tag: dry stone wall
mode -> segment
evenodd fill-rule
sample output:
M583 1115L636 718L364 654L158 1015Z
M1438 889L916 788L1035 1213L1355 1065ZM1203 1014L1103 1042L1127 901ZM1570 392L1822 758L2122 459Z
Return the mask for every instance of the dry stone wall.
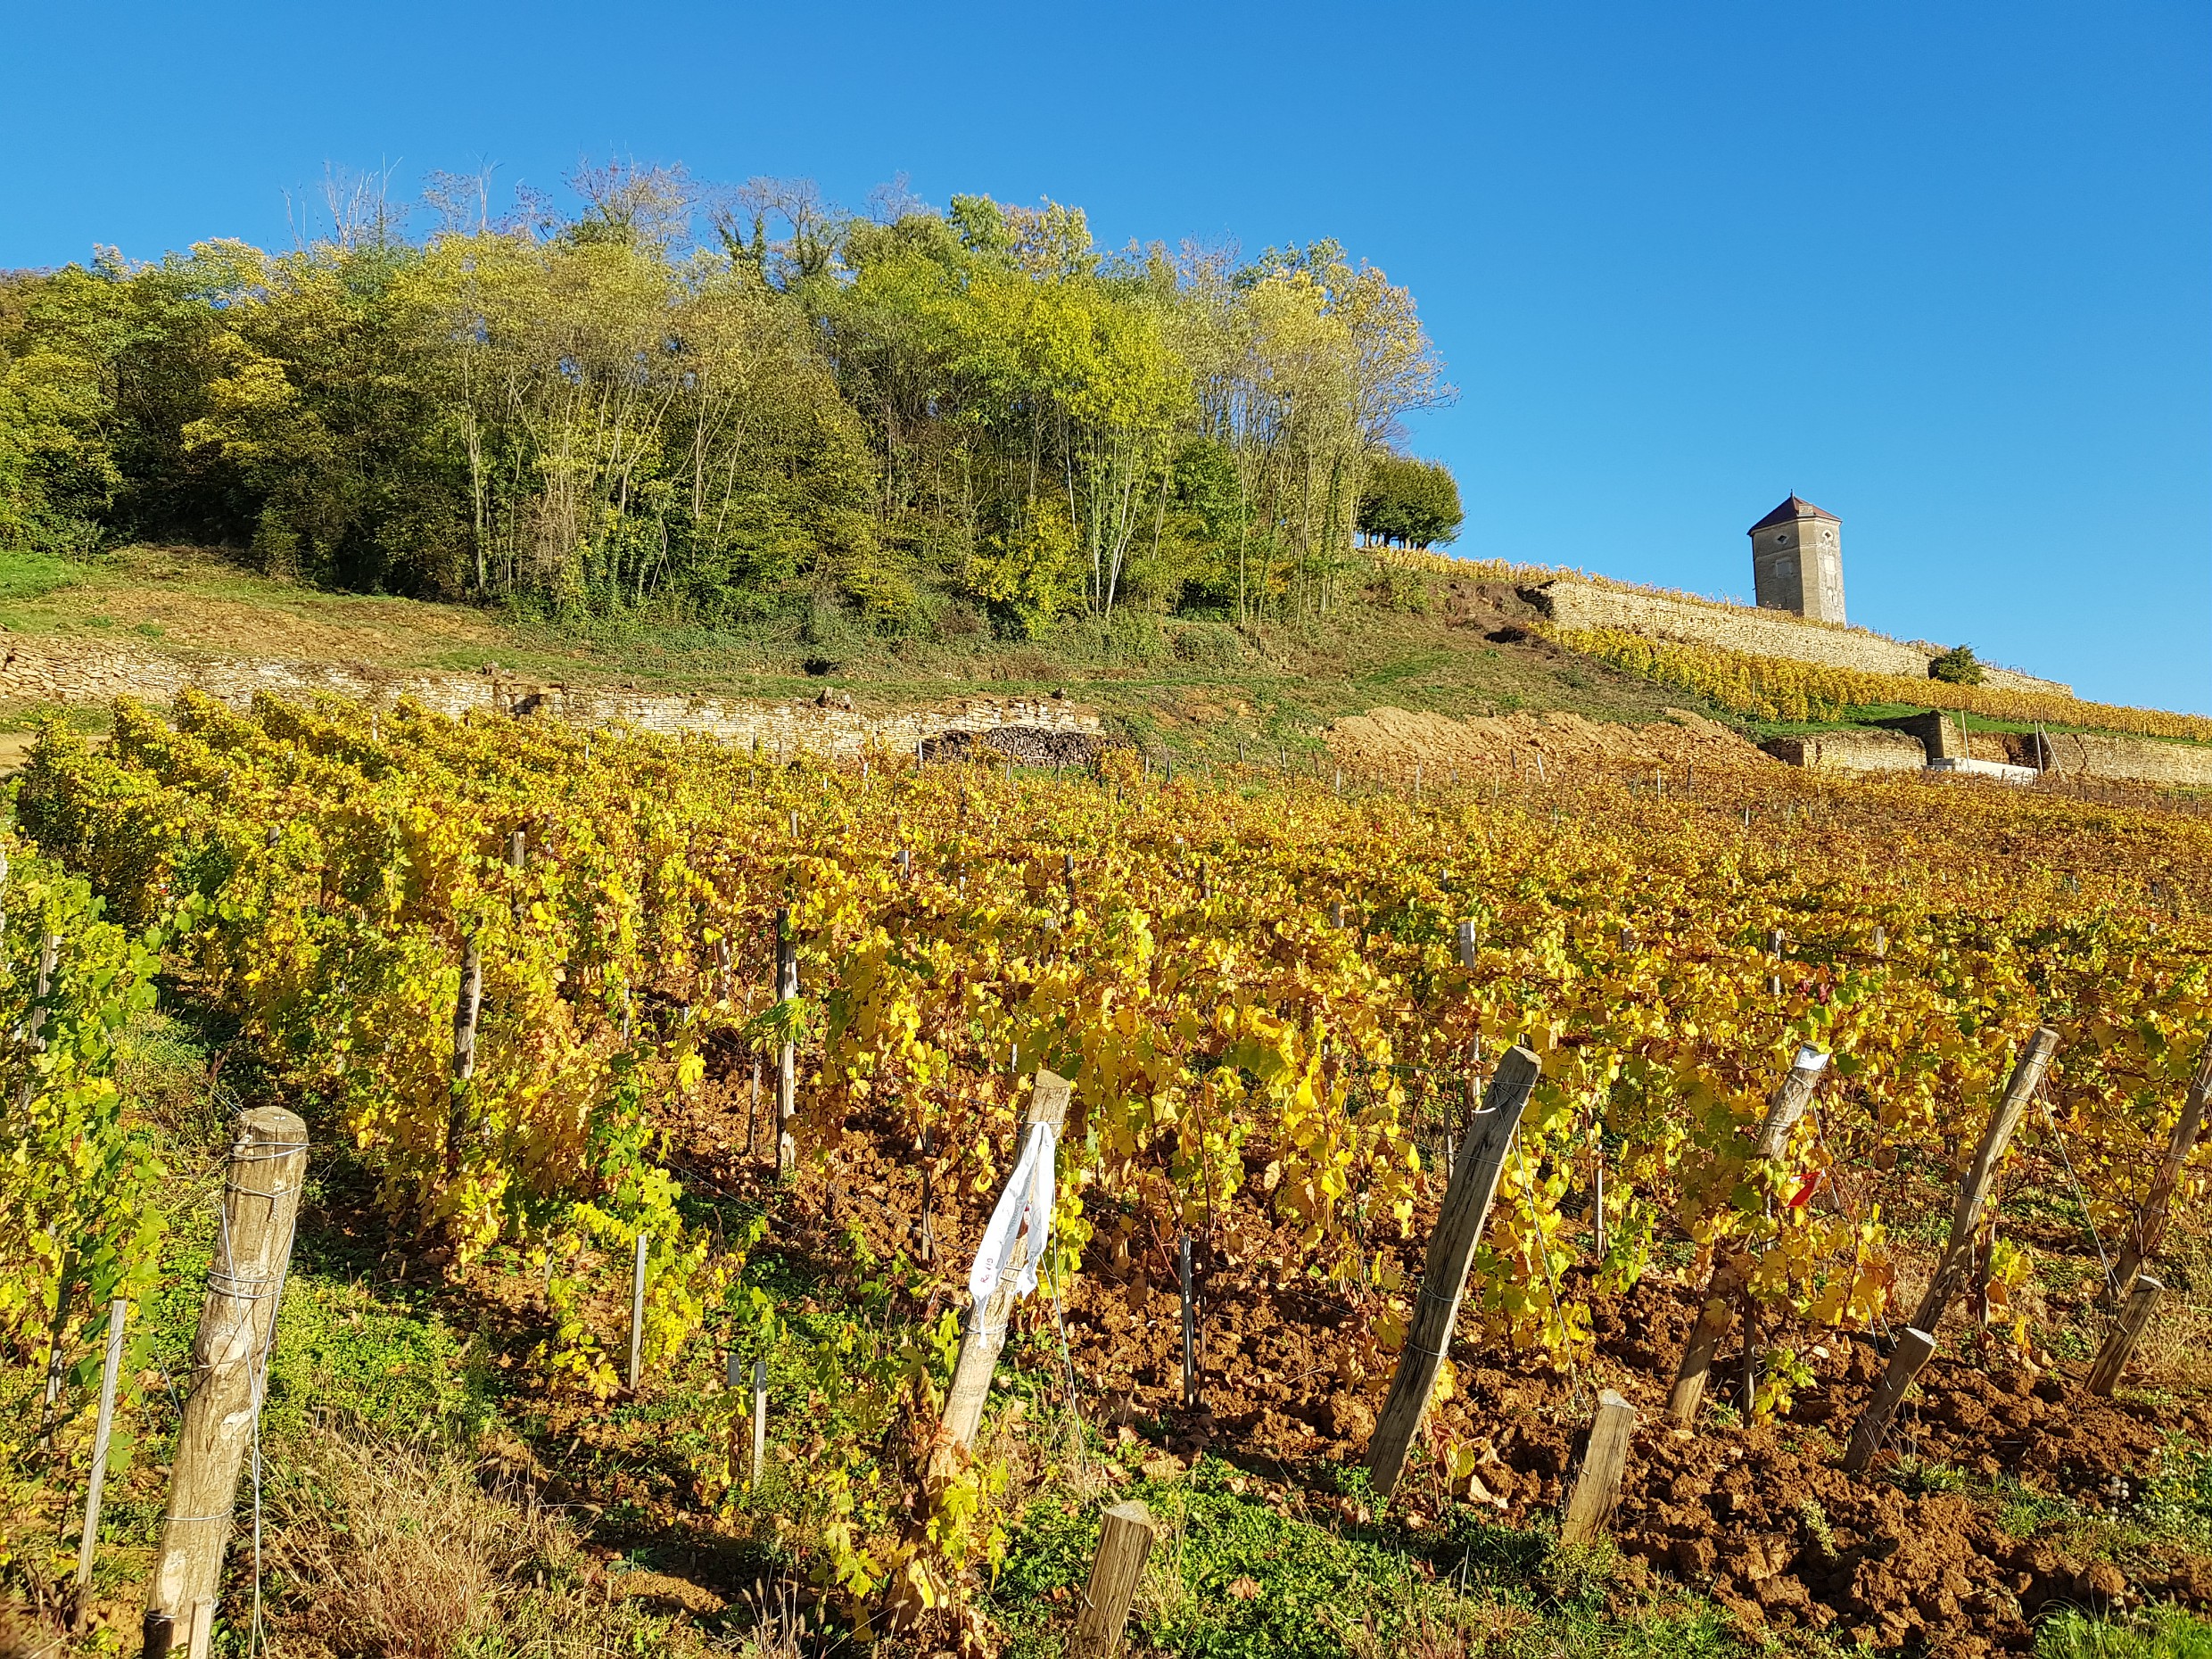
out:
M2100 734L2043 734L2044 768L2059 775L2126 780L2173 788L2212 788L2212 747ZM2037 737L2005 735L2009 759L2020 763L2035 764Z
M1784 613L1744 607L1701 603L1559 577L1523 590L1523 595L1563 629L1620 629L1655 638L1857 671L1927 679L1928 664L1943 648L1925 642L1899 642L1866 630L1801 620ZM1985 683L1993 687L2072 697L2071 687L2014 671L1985 665Z
M1760 745L1767 753L1789 764L1808 768L1858 772L1916 772L1924 769L1928 756L1920 739L1903 731L1861 730L1770 739Z
M0 656L0 699L21 704L98 704L123 695L165 706L188 687L243 709L261 691L296 700L326 694L384 706L406 697L452 717L476 709L552 718L580 726L624 724L664 734L694 733L744 743L757 740L766 753L856 756L872 744L902 751L954 730L983 734L1011 726L1072 733L1098 732L1098 718L1062 698L959 698L919 709L877 713L854 709L835 694L826 706L813 697L778 702L572 686L491 671L476 673L389 670L367 665L207 656L183 657L96 642L8 635Z

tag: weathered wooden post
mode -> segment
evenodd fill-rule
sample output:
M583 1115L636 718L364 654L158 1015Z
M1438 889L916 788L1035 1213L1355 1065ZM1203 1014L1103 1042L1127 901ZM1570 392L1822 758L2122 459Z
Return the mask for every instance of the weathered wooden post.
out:
M1526 1046L1515 1046L1501 1058L1481 1110L1475 1114L1456 1158L1454 1171L1427 1249L1416 1309L1383 1408L1367 1451L1366 1463L1376 1491L1386 1498L1393 1490L1419 1428L1449 1345L1472 1259L1483 1233L1505 1156L1540 1070L1540 1061Z
M1200 1404L1196 1365L1195 1310L1190 1234L1184 1230L1179 1236L1178 1271L1181 1307L1181 1331L1183 1401L1185 1408L1195 1408Z
M633 1257L633 1273L627 1376L627 1387L633 1395L640 1386L645 1317L646 1288L650 1238L649 1233L642 1230L636 1236Z
M1872 1460L1908 1388L1933 1356L1936 1341L1931 1333L1910 1326L1901 1333L1898 1344L1867 1408L1854 1424L1842 1465L1846 1472L1862 1473Z
M74 1624L80 1630L88 1610L84 1600L91 1582L97 1548L103 1488L112 1432L114 1409L129 1304L120 1296L111 1301L95 1435L75 1583L77 1605Z
M2164 1292L2162 1282L2150 1275L2139 1274L2134 1279L2128 1298L2093 1363L2085 1384L2089 1394L2109 1398L2133 1356Z
M767 1370L764 1357L755 1360L753 1371L751 1482L755 1489L758 1488L764 1466L767 1425L768 1399Z
M940 1440L963 1450L970 1446L979 1428L995 1365L1005 1341L1008 1322L1019 1293L1017 1283L1038 1234L1025 1231L998 1286L981 1307L971 1305L963 1325L962 1337L940 1425ZM1056 1143L1064 1130L1071 1094L1071 1084L1048 1070L1038 1070L1024 1128L1025 1136L1039 1123L1048 1126Z
M1638 1416L1632 1406L1616 1391L1608 1389L1600 1393L1589 1440L1560 1531L1563 1543L1585 1544L1603 1532L1618 1501L1627 1452Z
M796 1113L796 1045L787 1038L780 1046L776 1100L778 1174L788 1176L796 1167L796 1138L791 1125ZM788 907L780 907L776 912L776 1002L780 1004L796 1001L799 991L796 945Z
M479 945L474 929L464 936L461 972L453 1019L452 1065L445 1160L446 1173L450 1177L458 1173L468 1131L469 1084L475 1070L476 1037L482 995L482 961Z
M1132 1500L1108 1508L1102 1515L1100 1544L1067 1651L1069 1659L1110 1659L1120 1646L1128 1612L1156 1535L1156 1526L1143 1502Z
M185 1404L161 1536L150 1579L148 1622L191 1633L187 1659L210 1659L207 1645L241 1466L262 1402L266 1373L307 1164L307 1135L303 1120L287 1109L270 1107L246 1112L239 1120L203 1308L190 1357L195 1383Z
M1733 1324L1737 1305L1748 1285L1753 1266L1748 1251L1722 1246L1710 1275L1703 1304L1679 1365L1668 1407L1669 1416L1679 1425L1692 1423L1701 1401L1714 1358ZM1789 1135L1808 1105L1828 1061L1826 1053L1807 1044L1799 1049L1789 1072L1771 1098L1751 1155L1754 1168L1771 1163L1787 1147Z
M1992 1113L1977 1151L1960 1185L1945 1249L1903 1341L1893 1353L1886 1374L1853 1430L1844 1466L1852 1473L1862 1472L1878 1449L1912 1376L1927 1363L1944 1310L1971 1269L1982 1211L1999 1166L2029 1100L2040 1085L2058 1045L2059 1034L2048 1026L2037 1028L2018 1057L2007 1086ZM1916 1333L1927 1339L1925 1350L1911 1340Z
M2116 1297L2127 1297L2144 1262L2155 1256L2162 1242L2168 1223L2173 1195L2201 1132L2208 1098L2212 1098L2212 1041L2207 1041L2164 1158L2149 1188L2119 1256L2113 1288Z

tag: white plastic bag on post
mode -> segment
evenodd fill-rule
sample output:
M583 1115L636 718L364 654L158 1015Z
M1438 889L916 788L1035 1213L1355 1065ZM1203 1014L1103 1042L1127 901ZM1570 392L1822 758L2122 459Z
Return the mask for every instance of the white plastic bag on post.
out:
M968 1283L977 1307L980 1311L1003 1283L1016 1245L1027 1226L1030 1240L1016 1285L1016 1300L1034 1292L1051 1229L1054 1205L1055 1136L1049 1124L1034 1123L1019 1160L993 1213L981 1241Z

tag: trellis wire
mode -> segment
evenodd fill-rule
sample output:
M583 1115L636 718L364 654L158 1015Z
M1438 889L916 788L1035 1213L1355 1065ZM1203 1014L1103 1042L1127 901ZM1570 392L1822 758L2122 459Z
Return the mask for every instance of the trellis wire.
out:
M2045 1091L2045 1078L2038 1078L2036 1098L2053 1143L2058 1151L2084 1224L2098 1254L2108 1290L2116 1294L2117 1290L2116 1275L2066 1148L2063 1135L2057 1124Z
M1513 1151L1520 1166L1524 1195L1536 1235L1536 1243L1553 1312L1565 1349L1570 1374L1573 1381L1573 1402L1579 1411L1587 1401L1587 1391L1579 1358L1575 1352L1559 1300L1556 1282L1549 1259L1548 1247L1537 1217L1537 1208L1532 1176L1517 1124L1513 1132Z

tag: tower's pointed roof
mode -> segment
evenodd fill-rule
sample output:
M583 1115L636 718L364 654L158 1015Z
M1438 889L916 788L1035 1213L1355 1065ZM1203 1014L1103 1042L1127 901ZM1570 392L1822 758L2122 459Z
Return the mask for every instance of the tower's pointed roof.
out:
M1749 533L1777 524L1808 517L1822 518L1840 524L1840 518L1791 493L1783 502L1752 526Z

